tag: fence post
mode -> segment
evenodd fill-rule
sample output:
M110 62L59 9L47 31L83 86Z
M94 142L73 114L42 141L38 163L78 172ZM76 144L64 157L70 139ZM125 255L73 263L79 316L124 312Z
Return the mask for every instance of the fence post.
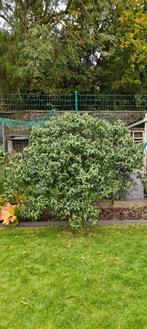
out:
M147 113L145 114L144 125L144 146L146 144L147 140ZM146 174L147 172L147 151L145 146L144 151L144 174Z
M3 175L5 178L6 171L5 173L6 159L6 147L5 132L5 122L2 122L2 135L3 149L4 155L3 170Z
M78 91L75 91L75 112L78 113Z
M6 123L2 122L2 136L3 144L3 148L4 156L6 152L5 139L5 124Z

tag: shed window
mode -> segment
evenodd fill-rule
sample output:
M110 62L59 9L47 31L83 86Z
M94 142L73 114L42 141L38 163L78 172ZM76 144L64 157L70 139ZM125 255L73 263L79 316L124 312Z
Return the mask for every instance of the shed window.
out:
M135 131L131 131L131 135L135 143L143 143L144 137L144 131L142 130L133 130Z

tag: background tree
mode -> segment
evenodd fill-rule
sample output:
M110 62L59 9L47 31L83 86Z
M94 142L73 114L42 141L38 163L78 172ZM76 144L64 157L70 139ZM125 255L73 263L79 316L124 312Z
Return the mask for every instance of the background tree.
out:
M110 92L115 89L119 92L144 92L146 85L146 13L144 10L143 0L131 0L127 1L113 0L90 0L86 1L78 0L61 1L53 0L36 1L32 0L25 1L15 0L0 0L0 14L3 24L0 34L1 41L0 50L1 57L0 62L1 77L0 78L2 89L7 90L55 92L79 90L87 92Z
M115 73L114 82L112 86L114 90L120 90L127 93L146 93L147 81L147 17L147 13L145 9L144 2L143 0L128 0L126 6L122 8L118 18L117 27L117 46L114 59L114 64L112 68Z

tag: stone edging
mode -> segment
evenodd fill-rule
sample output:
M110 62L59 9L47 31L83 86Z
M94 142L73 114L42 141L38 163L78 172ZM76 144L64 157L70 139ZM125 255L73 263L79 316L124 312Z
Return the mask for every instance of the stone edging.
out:
M69 226L69 223L66 221L40 221L36 222L22 222L17 225L18 228L27 227L25 228L47 227L59 227L64 228ZM143 219L139 220L102 220L98 221L96 225L98 226L98 225L102 226L101 225L107 226L105 225L128 225L132 224L134 225L139 224L137 225L147 224L147 220L146 219ZM2 224L0 224L0 228L9 227ZM86 226L92 226L92 225L89 221L88 223L87 221Z

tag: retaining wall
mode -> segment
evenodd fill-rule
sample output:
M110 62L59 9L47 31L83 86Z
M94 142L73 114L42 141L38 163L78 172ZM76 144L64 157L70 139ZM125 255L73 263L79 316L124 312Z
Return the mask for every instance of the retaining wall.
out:
M111 122L113 122L117 120L121 120L127 124L138 120L143 118L145 114L145 112L143 111L94 111L88 112L80 111L79 113L81 114L88 113L94 117L100 119L105 119ZM32 120L41 119L43 115L44 115L49 112L47 111L37 111L33 110L35 111L28 111L8 112L0 112L0 117L4 117L8 118L15 119ZM59 111L58 113L62 115L63 114L67 112L68 111Z

